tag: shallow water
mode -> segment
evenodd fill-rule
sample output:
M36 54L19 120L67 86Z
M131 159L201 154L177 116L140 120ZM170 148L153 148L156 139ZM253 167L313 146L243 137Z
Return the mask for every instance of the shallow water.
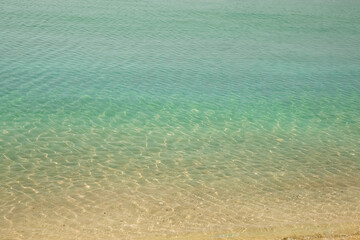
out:
M360 34L359 1L298 1L292 0L248 1L216 0L176 1L155 0L143 1L101 1L89 0L41 1L5 0L0 2L0 233L3 239L107 239L146 238L165 235L204 234L210 238L229 237L220 233L246 234L250 231L263 233L272 229L286 229L290 232L320 228L324 232L360 227Z

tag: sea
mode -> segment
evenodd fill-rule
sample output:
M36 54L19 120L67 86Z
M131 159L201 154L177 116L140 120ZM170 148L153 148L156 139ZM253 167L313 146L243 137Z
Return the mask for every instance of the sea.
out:
M115 239L272 239L301 236L307 238L360 236L360 1L355 0L50 0L0 0L0 239L70 240Z

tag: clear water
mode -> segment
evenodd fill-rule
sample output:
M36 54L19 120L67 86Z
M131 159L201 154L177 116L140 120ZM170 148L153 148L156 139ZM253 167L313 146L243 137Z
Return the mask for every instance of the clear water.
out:
M250 233L267 235L286 230L288 234L319 228L324 232L360 226L360 2L356 0L333 1L327 0L306 1L288 0L208 0L182 1L150 0L146 1L44 0L1 0L0 6L0 234L2 239L106 239L147 238L159 236L201 236L207 239L226 237L223 233L243 237Z

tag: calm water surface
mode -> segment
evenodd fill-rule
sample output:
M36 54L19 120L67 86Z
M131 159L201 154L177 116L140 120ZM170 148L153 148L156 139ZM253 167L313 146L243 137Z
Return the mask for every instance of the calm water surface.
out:
M196 0L192 1L158 0L139 1L51 0L1 0L0 8L0 239L146 239L156 236L181 236L196 233L211 239L223 233L234 233L237 237L283 231L288 233L309 232L316 228L325 233L358 229L360 224L360 2L356 0L333 1L329 0L302 1L292 0Z

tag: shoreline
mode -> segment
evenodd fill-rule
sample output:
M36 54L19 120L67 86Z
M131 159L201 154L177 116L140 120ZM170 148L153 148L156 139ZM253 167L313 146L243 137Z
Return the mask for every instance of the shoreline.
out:
M354 224L347 224L346 226L336 225L313 226L289 227L256 228L252 228L248 229L244 228L231 231L216 232L208 233L192 233L171 235L171 234L162 236L138 238L133 238L136 239L163 240L167 239L186 240L190 240L192 239L197 240L220 239L233 239L256 240L268 240L272 239L291 240L308 240L313 239L317 240L324 239L332 239L355 240L360 240L360 224Z

